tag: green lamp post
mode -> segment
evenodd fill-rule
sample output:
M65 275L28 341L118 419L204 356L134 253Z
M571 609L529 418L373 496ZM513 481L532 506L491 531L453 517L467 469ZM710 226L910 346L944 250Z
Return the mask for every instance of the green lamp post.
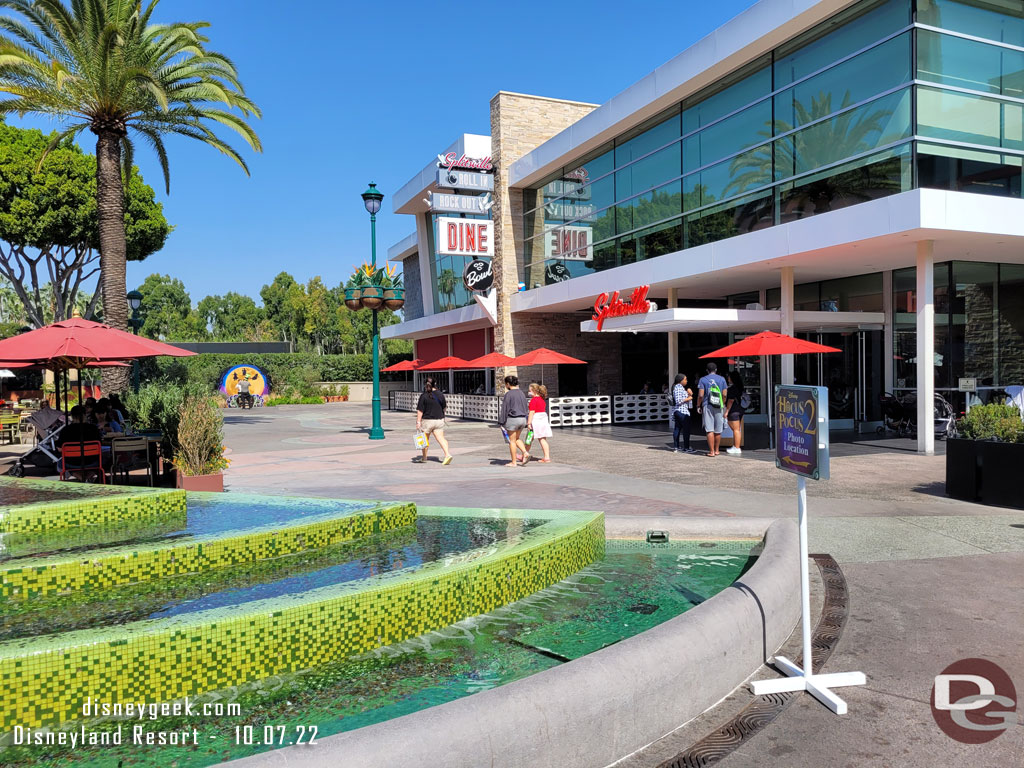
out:
M380 392L380 368L379 351L380 341L378 321L378 309L372 309L372 355L373 377L372 408L372 426L369 436L370 440L381 440L385 438L381 423ZM361 195L366 209L370 213L371 231L371 265L376 271L376 236L375 232L376 216L380 209L384 195L377 189L375 183L370 182L368 189Z
M143 297L141 293L135 289L126 294L127 301L132 313L130 318L129 323L132 328L133 334L137 335L142 325L142 321L139 311ZM132 361L133 391L138 393L140 386L140 374L139 363L137 359Z

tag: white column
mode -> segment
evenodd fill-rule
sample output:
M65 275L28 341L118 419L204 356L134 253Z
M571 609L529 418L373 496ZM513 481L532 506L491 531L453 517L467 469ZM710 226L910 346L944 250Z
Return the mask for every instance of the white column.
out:
M895 318L893 299L893 271L887 270L882 273L883 281L882 289L883 293L882 302L884 318L883 333L883 370L884 392L893 393L895 380L894 373L894 348Z
M791 336L794 336L794 267L782 267L781 272L781 287L780 305L781 313L781 333ZM781 384L794 384L794 355L781 355Z
M935 437L933 411L934 403L934 241L926 240L917 243L916 268L916 336L917 380L917 451L930 455L934 454L934 441Z
M667 333L668 353L668 374L669 380L668 382L670 389L675 376L679 371L678 346L678 332L672 331ZM668 308L676 308L678 305L678 289L674 287L668 289Z

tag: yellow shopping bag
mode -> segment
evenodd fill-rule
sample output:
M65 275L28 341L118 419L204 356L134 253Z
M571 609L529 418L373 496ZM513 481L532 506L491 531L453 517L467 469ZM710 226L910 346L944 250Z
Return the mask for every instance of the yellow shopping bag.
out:
M424 448L429 447L429 439L426 433L422 431L416 431L414 435L414 442L416 447L420 449Z

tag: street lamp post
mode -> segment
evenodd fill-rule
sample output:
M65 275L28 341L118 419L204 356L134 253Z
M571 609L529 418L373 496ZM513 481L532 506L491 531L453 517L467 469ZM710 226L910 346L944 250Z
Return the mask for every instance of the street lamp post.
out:
M132 312L129 323L132 328L133 334L137 335L142 324L142 320L140 316L139 311L142 301L142 294L136 290L132 290L125 295L129 306ZM136 358L132 363L133 389L134 393L138 393L140 386L140 372L139 363Z
M378 309L372 309L372 355L373 377L372 406L372 426L369 436L370 440L381 440L385 438L381 423L380 392L380 370L379 349L380 343L378 319ZM371 266L376 271L376 236L375 232L376 216L380 209L384 195L377 190L375 183L370 182L368 189L361 195L366 209L370 213L371 231Z

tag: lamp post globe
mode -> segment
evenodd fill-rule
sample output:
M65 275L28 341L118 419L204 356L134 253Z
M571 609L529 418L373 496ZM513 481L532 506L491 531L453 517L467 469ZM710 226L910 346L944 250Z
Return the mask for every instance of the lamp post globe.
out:
M372 425L369 436L370 440L383 440L385 437L381 422L380 379L380 361L379 356L380 338L378 320L378 309L372 309L372 357L373 379L372 406ZM376 270L376 234L375 230L376 216L380 209L384 195L377 189L375 183L371 182L367 190L361 194L366 210L370 214L371 232L371 266Z

